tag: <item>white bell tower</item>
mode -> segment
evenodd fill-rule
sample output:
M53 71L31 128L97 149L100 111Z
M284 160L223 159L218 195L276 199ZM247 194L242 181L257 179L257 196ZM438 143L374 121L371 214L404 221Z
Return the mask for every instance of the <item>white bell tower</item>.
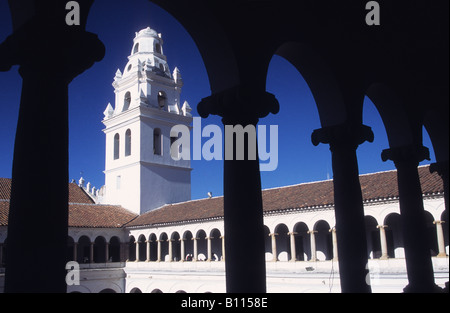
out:
M180 95L183 82L178 67L171 73L162 49L163 41L160 34L148 27L136 33L128 62L122 72L118 69L115 75L113 85L115 89L115 106L108 104L104 114L103 123L106 127L104 131L106 138L105 187L102 203L121 205L128 210L140 214L167 204L190 200L191 195L190 160L174 160L170 153L170 144L175 138L170 138L170 130L175 125L185 125L191 128L192 119L190 105L185 101L181 106Z

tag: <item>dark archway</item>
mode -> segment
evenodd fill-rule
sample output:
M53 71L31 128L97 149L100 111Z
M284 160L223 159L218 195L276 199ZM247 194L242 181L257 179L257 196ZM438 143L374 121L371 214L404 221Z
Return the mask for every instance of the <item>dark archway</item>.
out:
M77 258L78 263L90 263L93 256L91 256L91 243L90 239L86 236L82 236L78 239L77 252Z
M152 233L149 237L150 243L150 261L157 261L157 257L158 245L156 234Z
M330 231L331 228L327 221L321 220L314 225L314 230L318 233L315 233L316 248L318 260L329 260L333 259L332 235Z
M300 261L306 261L311 259L310 235L308 234L309 230L307 226L304 222L299 222L294 225L295 240L297 260Z
M201 229L202 230L197 231L196 237L197 239L197 256L196 256L198 261L203 261L207 260L207 240L206 238L207 236L205 231Z
M132 236L129 238L128 247L128 261L136 261L136 240L134 236Z
M184 244L185 248L185 252L184 259L186 261L192 261L194 251L193 250L193 236L191 232L190 231L186 231L183 235Z
M139 259L138 261L144 261L146 260L147 250L147 244L145 235L141 234L138 238L139 257Z
M161 251L160 260L164 262L168 260L169 254L168 235L164 232L160 234L159 238L159 242Z
M278 224L275 228L276 239L277 259L279 261L289 261L291 257L290 244L290 238L288 234L289 231L287 226L284 224Z
M120 262L121 260L121 245L120 240L117 236L113 236L110 240L109 245L109 256L108 261L113 262Z
M94 263L104 263L107 261L106 256L106 241L104 237L103 236L99 236L95 239L94 244L94 253L93 260L94 258Z
M380 258L381 256L381 245L380 238L379 229L377 228L378 224L375 218L371 216L365 216L365 221L366 233L368 252L368 257L373 259Z
M404 248L402 232L402 227L401 218L399 214L395 213L392 213L385 217L384 225L388 226L385 228L388 254L389 258L404 258Z
M220 261L222 258L222 242L221 233L218 229L214 228L216 229L211 230L210 235L211 239L211 261Z
M180 261L181 259L181 249L180 236L178 232L175 232L171 234L171 239L170 237L172 248L172 261Z

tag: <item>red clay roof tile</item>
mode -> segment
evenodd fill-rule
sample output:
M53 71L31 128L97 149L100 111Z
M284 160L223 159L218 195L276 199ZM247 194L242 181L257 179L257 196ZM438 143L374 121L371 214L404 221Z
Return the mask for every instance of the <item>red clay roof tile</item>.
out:
M333 180L322 181L268 189L262 191L263 203L263 211L267 212L290 209L306 209L314 207L327 206L334 205ZM125 226L138 226L179 222L184 221L191 221L223 217L223 197L217 197L213 198L189 201L176 204L166 205L160 208L141 215ZM398 197L397 178L397 171L386 171L377 173L361 175L360 180L361 188L364 201L370 200L383 199ZM423 194L443 193L443 184L441 179L438 174L429 172L429 166L420 166L418 170L421 182Z

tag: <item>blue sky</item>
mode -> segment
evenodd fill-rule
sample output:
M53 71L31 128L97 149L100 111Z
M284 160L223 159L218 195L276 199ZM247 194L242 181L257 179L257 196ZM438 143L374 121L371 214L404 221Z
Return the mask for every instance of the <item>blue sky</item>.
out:
M102 122L103 112L108 102L114 103L113 78L117 68L123 69L130 53L135 32L149 26L162 34L164 42L163 48L171 70L176 66L180 69L184 84L181 96L182 101L187 100L193 109L193 115L198 116L196 107L202 98L210 95L208 79L202 59L192 39L179 22L157 6L145 0L119 1L96 0L89 15L87 30L96 33L107 48L105 58L74 80L69 87L69 178L78 180L81 175L95 186L100 188L104 183L104 175L105 141ZM272 172L262 172L261 176L263 189L332 178L331 163L331 156L328 145L313 146L310 140L312 131L320 127L318 112L313 98L308 86L298 71L283 58L274 56L270 64L267 80L267 91L275 94L280 103L280 113L260 120L260 124L269 125L278 125L278 168ZM8 72L0 72L0 177L11 177L14 139L19 107L21 87L21 78L15 66ZM357 149L360 173L366 173L394 169L393 162L382 162L380 156L382 149L388 148L387 136L380 117L373 104L366 98L364 104L364 124L372 127L376 140L372 143L364 143ZM204 198L210 190L214 196L222 195L223 165L221 161L201 161L191 161L192 170L192 199ZM0 0L0 43L12 32L10 15L6 0ZM422 161L421 165L436 161L428 135L424 131L424 145L430 149L432 161ZM202 126L209 124L221 125L221 117L211 116L202 121Z

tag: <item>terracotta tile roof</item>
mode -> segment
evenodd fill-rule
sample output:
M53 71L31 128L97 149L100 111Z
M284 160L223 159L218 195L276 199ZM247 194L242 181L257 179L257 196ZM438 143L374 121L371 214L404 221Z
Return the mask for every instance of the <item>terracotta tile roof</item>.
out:
M334 202L333 181L327 180L318 182L306 183L290 186L263 190L262 194L263 198L263 209L266 213L280 210L293 209L297 209L304 210L332 206ZM153 225L186 221L192 221L223 217L223 197L213 197L215 198L189 201L170 205L166 205L156 210L151 211L144 214L135 219L125 226L134 226ZM386 199L398 197L397 178L396 170L362 175L360 177L361 188L364 201ZM431 174L429 171L429 166L421 166L418 169L422 187L422 192L426 195L443 192L443 186L442 179L435 173Z
M137 215L119 206L108 205L88 204L69 204L69 227L81 227L104 228L120 228L125 224L133 220ZM9 201L0 200L0 226L7 226L8 221Z
M0 200L5 200L5 199L9 200L10 199L11 187L11 179L4 178L0 178Z
M95 203L91 197L81 188L77 184L73 183L68 183L69 193L69 203L80 203L93 204ZM12 180L8 178L0 178L0 200L9 200L11 193L11 184Z
M74 183L68 183L69 193L69 227L95 227L112 228L121 227L126 223L137 217L137 215L119 206L107 205L97 205L84 190ZM0 178L0 226L6 226L8 222L9 204L11 185L11 179Z
M8 222L9 205L9 201L1 200L0 201L0 226L6 226Z
M137 215L121 207L121 206L89 204L69 204L69 227L89 227L112 228L118 228L131 221L138 216Z
M94 204L95 202L85 191L76 184L74 183L69 183L69 203L79 203Z

